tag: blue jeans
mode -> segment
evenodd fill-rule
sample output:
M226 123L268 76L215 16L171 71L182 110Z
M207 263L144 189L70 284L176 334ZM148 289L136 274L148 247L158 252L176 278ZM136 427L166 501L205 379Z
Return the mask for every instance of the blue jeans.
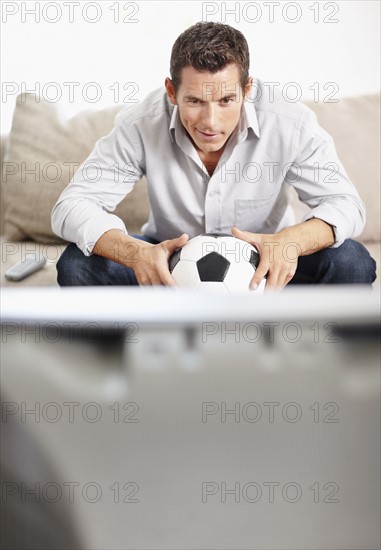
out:
M365 284L370 285L376 280L376 263L367 250L361 243L348 238L339 248L328 248L307 256L299 257L297 270L289 285L302 284ZM113 261L94 254L88 257L83 254L76 244L72 243L64 251L57 264L58 275L57 279L59 286L139 285L133 270ZM153 244L158 244L157 240L141 235L132 235L132 236Z

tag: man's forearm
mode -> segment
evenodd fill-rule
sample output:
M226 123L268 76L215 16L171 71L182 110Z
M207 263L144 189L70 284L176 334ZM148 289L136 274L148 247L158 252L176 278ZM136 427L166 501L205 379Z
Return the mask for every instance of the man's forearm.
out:
M112 260L125 266L133 269L137 262L139 257L139 248L147 246L149 247L153 246L151 244L124 234L118 229L111 229L103 234L96 243L93 249L93 253Z
M302 256L311 254L328 247L335 243L335 238L332 226L322 220L317 218L313 218L305 222L291 226L281 231L282 236L285 237L287 246L294 244L298 249L298 253Z

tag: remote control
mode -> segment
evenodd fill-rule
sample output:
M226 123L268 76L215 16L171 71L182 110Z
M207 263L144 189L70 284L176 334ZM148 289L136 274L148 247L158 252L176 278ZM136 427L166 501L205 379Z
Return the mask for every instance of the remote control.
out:
M38 258L35 253L26 253L24 259L18 262L6 271L4 275L7 280L14 281L19 281L27 277L33 273L43 268L47 261L42 257Z

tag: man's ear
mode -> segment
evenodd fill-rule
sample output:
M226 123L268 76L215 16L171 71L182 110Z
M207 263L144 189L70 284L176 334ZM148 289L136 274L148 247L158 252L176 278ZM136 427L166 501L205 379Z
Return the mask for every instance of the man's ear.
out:
M165 85L168 97L170 101L173 105L177 105L176 99L175 96L175 92L173 84L171 79L167 77L165 80Z
M249 96L253 83L253 78L251 77L249 77L247 83L245 87L244 99L245 99Z

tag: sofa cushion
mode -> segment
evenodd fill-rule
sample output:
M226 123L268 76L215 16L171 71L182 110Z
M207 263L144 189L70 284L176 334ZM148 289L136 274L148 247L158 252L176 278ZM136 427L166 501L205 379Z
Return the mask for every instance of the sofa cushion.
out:
M57 277L56 264L63 251L67 247L66 243L62 244L43 244L32 241L16 242L7 240L5 237L0 237L1 252L0 257L0 286L13 286L17 287L26 286L52 286L57 285ZM43 258L47 261L44 267L21 281L8 281L5 277L5 272L19 261L25 260L26 254L32 254L37 258Z
M62 110L56 105L34 95L25 93L18 96L2 172L2 185L4 193L5 211L5 224L4 231L7 239L15 241L29 239L44 243L64 242L51 230L51 211L60 194L77 168L88 156L97 140L110 132L113 127L115 115L124 107L119 105L100 110L86 110L69 119L63 115ZM132 232L139 232L142 224L147 220L149 211L146 196L146 183L142 180L134 189L117 207L115 214L128 221L128 229Z

